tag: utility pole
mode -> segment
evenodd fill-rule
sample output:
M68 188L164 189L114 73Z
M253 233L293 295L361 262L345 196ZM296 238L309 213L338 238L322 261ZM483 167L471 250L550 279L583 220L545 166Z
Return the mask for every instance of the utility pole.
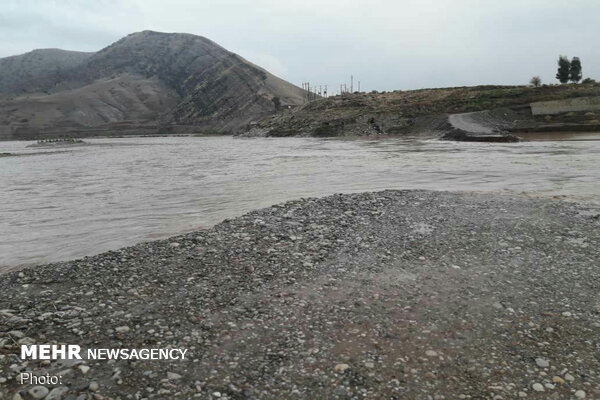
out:
M353 77L351 74L351 82L350 89L350 93L353 93Z
M358 91L360 94L360 81L358 81Z

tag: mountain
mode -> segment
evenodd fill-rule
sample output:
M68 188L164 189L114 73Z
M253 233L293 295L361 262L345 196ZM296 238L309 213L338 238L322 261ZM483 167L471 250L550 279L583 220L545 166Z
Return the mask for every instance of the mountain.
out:
M95 53L74 52L55 49L35 50L27 54L0 59L0 138L26 138L72 134L84 135L174 132L191 132L214 131L232 133L244 130L249 123L275 112L279 106L302 104L303 90L275 76L204 37L187 34L144 31L130 35Z
M0 93L24 93L40 91L52 86L61 75L63 71L68 71L82 64L94 54L92 53L79 52L56 49L43 49L39 50L35 50L25 54L0 59Z

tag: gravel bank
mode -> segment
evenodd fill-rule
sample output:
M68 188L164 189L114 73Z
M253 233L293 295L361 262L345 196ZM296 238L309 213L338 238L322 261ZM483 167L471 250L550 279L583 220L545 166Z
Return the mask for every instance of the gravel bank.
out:
M0 398L135 399L152 398L253 399L512 399L522 397L537 399L600 398L600 225L597 212L584 206L545 199L491 195L417 191L388 191L292 201L222 222L211 229L126 248L75 261L45 265L2 276L0 287ZM89 361L70 363L18 360L18 343L76 343L85 348L188 348L189 359L182 361ZM63 386L31 389L15 382L21 371L62 374Z

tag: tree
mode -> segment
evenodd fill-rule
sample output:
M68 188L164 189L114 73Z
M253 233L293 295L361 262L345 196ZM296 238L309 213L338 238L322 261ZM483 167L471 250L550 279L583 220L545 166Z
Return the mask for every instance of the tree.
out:
M586 78L582 80L582 84L592 84L597 82L593 79L589 77Z
M558 79L563 84L568 82L570 77L570 72L571 64L569 60L566 56L560 56L558 60L558 70L556 75L556 79Z
M570 72L569 77L572 82L576 83L580 81L582 77L582 68L580 59L578 57L574 57L571 62L570 65Z
M538 87L540 86L542 82L540 77L538 76L533 76L530 81L530 84L534 86L534 87Z

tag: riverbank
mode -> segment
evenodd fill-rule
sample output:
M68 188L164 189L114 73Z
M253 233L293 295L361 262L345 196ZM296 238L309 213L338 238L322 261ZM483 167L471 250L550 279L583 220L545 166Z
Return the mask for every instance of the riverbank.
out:
M599 212L578 204L513 196L419 191L387 191L298 200L255 211L205 230L72 261L38 266L4 276L0 284L1 378L0 392L6 398L30 388L14 382L20 372L60 374L71 398L110 398L134 396L138 398L266 399L437 398L563 398L600 397L600 362L597 356L600 327L600 271L596 262L600 259ZM86 361L67 366L56 362L18 361L18 343L74 343L86 348L186 348L190 358L183 361Z
M474 119L479 125L475 136L471 129L460 129L466 132L468 137L490 136L488 129L515 133L545 126L554 128L565 125L586 125L580 129L593 131L598 122L594 111L587 115L548 116L532 114L532 104L551 101L567 102L600 96L600 86L595 84L576 85L545 85L537 88L524 86L484 86L426 89L405 91L355 93L315 100L290 111L267 117L259 121L244 135L281 137L286 136L338 137L343 136L420 135L431 137L440 137L452 130L454 124L448 118L453 115L478 113L479 117ZM561 108L554 106L545 108L553 112Z

